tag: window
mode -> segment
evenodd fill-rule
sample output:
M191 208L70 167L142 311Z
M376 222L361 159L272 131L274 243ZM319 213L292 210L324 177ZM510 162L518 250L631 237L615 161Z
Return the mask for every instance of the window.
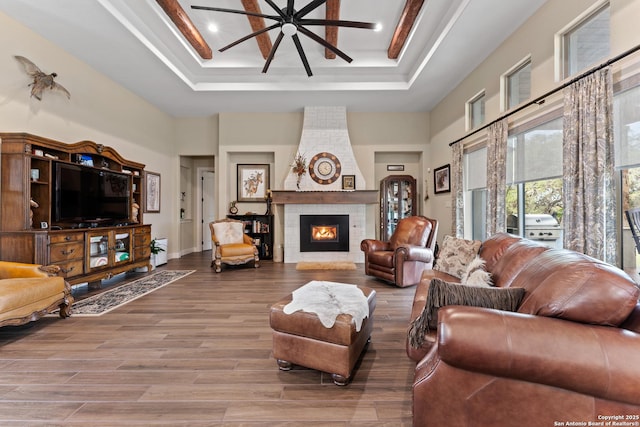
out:
M470 237L475 240L486 240L486 201L487 193L486 186L487 164L487 147L464 154L464 172L465 182L464 184L465 196L470 203L465 203L466 206L471 206L470 212L464 212L469 216L465 219L465 223L470 225L471 235ZM465 226L465 230L470 229Z
M510 109L522 103L530 98L531 92L531 60L528 58L516 66L505 74L502 79L502 88L504 99L504 110Z
M610 10L608 2L603 4L583 17L576 23L561 33L562 79L576 74L601 61L609 56L610 52Z
M616 158L616 167L619 171L620 185L620 204L622 223L622 267L626 269L636 269L640 264L640 257L637 252L634 240L625 216L624 211L633 208L640 207L640 85L614 95L614 135Z
M562 160L562 118L557 118L522 132L512 135L508 138L507 155L507 192L506 196L507 232L536 240L553 247L562 247L562 231L561 227L563 210L562 197L562 175L563 171Z
M466 108L467 112L467 126L468 130L474 129L479 127L484 124L485 118L485 95L484 91L477 95L467 102Z

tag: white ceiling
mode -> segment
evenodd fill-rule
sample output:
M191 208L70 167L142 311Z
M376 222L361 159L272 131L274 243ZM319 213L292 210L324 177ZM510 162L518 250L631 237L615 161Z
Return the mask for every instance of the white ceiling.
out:
M379 32L363 29L339 28L338 47L354 59L351 65L341 59L325 59L323 47L304 36L300 37L314 75L308 78L291 38L285 38L280 46L267 74L260 73L265 62L253 38L222 53L216 50L252 32L246 17L241 15L191 9L191 4L242 10L241 0L180 0L181 5L213 50L213 60L202 60L154 0L0 0L0 11L20 22L169 114L178 117L208 116L220 112L299 112L306 105L345 105L348 111L396 111L400 112L429 111L474 68L547 0L426 0L407 44L397 60L388 60L387 51L392 35L405 4L405 0L341 0L340 19L381 23L383 28ZM321 6L307 18L324 18L325 7ZM274 14L265 1L259 1L263 13ZM211 34L207 28L210 23L216 24L220 31ZM324 27L308 28L324 38ZM311 0L298 0L295 8L300 9ZM285 7L287 0L273 0L279 6ZM274 42L279 30L271 30L270 35ZM46 71L46 64L39 64Z

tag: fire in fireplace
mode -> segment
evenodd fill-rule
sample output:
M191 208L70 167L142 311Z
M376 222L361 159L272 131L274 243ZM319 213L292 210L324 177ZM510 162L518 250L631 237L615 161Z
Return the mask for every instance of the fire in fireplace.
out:
M338 237L338 224L334 225L324 225L320 226L314 225L311 228L311 239L314 241L323 241L321 242L335 241Z
M300 215L300 252L349 251L349 215Z

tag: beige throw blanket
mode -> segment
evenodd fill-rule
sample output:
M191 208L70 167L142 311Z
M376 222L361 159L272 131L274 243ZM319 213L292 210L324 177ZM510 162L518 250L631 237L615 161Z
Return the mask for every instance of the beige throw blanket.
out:
M284 307L283 312L288 315L300 310L316 314L325 328L332 328L339 314L348 314L352 316L356 331L360 331L363 321L369 314L369 308L367 299L363 292L355 285L324 281L312 281L292 292L292 301Z

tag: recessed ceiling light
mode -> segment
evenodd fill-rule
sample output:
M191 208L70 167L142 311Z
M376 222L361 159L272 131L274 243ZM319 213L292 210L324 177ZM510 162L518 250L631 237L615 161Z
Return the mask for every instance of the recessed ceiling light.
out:
M207 27L208 31L212 33L217 33L218 31L218 26L216 24L212 23L210 23Z
M378 22L375 26L374 31L378 32L382 30L382 23Z

